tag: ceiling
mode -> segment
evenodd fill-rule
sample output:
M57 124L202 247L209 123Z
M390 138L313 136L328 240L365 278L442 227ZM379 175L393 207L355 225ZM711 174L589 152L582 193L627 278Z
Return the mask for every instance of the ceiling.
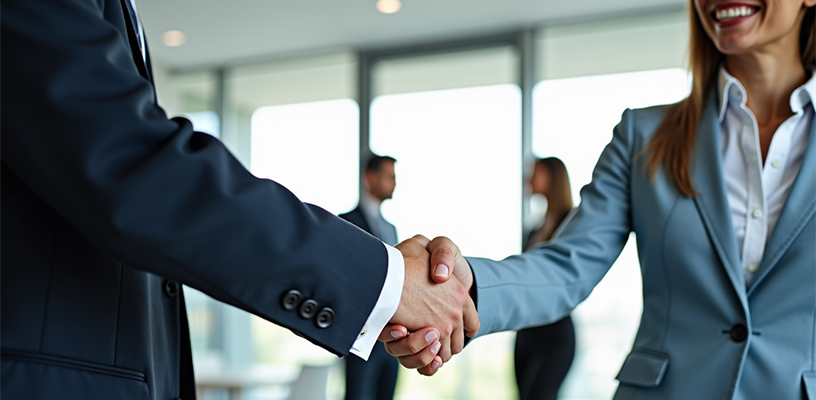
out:
M587 17L619 16L654 9L683 7L684 0L404 0L402 9L393 15L382 14L375 9L376 0L137 0L138 10L148 38L154 63L173 69L229 64L248 60L291 56L345 48L376 48L434 40L480 35L533 26L550 21ZM161 43L161 34L168 30L180 30L186 34L186 43L179 47L168 47Z

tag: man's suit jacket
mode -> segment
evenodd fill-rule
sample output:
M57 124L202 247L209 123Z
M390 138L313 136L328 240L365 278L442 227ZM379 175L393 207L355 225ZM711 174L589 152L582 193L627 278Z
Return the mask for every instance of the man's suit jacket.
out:
M644 166L647 157L640 155L665 114L665 107L626 111L596 166L591 183L582 189L582 203L559 229L556 239L544 246L499 262L485 259L469 258L475 277L482 334L545 324L558 320L589 295L621 251L631 231L636 233L642 274L644 306L641 323L635 342L617 377L620 383L615 399L742 399L816 399L816 177L816 135L811 127L807 153L765 251L764 258L751 286L746 288L724 183L716 96L708 96L691 161L696 197L683 196L660 168L654 180Z
M359 227L370 234L375 235L375 233L368 222L360 205L359 205L347 213L339 214L339 218L340 217L350 222ZM397 234L395 226L389 222L385 221L388 228L389 228L393 238L397 238ZM395 245L397 243L387 243L391 245Z
M377 300L386 275L387 253L382 243L321 208L301 203L294 195L274 182L252 177L217 139L195 131L187 119L169 120L155 101L155 93L138 50L132 49L133 27L119 0L69 0L50 2L11 0L4 2L0 23L3 39L2 76L2 278L1 282L2 399L64 399L171 400L194 383L184 364L189 350L179 282L292 330L340 356L347 353Z

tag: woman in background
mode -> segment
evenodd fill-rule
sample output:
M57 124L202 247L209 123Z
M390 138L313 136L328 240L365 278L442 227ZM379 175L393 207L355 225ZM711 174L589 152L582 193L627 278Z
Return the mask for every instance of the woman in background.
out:
M568 316L552 324L520 330L517 335L515 346L515 371L520 400L555 400L561 385L573 361L575 350L575 334L572 319ZM547 200L547 211L540 226L531 231L524 245L524 251L529 250L551 239L556 229L574 207L570 182L566 167L560 159L553 157L536 160L529 183L533 194L543 195Z

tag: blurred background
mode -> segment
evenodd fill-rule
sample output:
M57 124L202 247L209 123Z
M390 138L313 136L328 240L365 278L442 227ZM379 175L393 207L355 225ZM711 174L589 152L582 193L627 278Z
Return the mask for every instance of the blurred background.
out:
M383 203L383 216L396 225L401 240L417 234L450 236L467 255L499 259L520 252L523 234L541 220L546 204L527 187L533 157L560 157L569 171L577 205L580 188L591 180L592 169L624 109L676 102L689 93L685 62L687 42L686 2L679 0L536 0L137 0L137 7L149 42L159 101L170 116L185 115L200 130L219 137L255 175L280 182L303 200L339 214L355 207L360 195L360 164L370 152L396 157L397 186L393 198ZM196 367L202 399L284 399L295 395L300 375L316 369L317 385L327 399L343 399L343 363L333 355L274 325L186 288ZM577 336L576 359L560 393L561 399L610 399L617 385L614 378L631 346L642 308L640 274L633 237L604 280L573 314ZM396 399L513 399L517 395L513 374L513 332L478 338L430 379L408 370L400 370Z

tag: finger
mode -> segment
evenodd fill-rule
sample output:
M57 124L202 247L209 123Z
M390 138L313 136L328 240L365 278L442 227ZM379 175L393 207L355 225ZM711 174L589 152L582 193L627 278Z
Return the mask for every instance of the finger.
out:
M413 369L421 368L433 363L438 353L441 346L441 342L436 341L421 351L419 353L402 357L398 357L399 362L406 368Z
M471 338L475 337L478 332L480 328L480 321L476 307L471 298L466 303L463 312L464 332L467 336Z
M445 283L453 273L457 257L461 257L458 247L451 240L446 237L436 237L426 245L427 250L431 253L431 266L432 278L436 283Z
M409 335L408 329L404 326L396 324L392 325L386 325L380 334L378 340L385 343L392 342L403 338Z
M424 367L417 369L417 370L421 375L430 376L434 375L444 364L440 356L436 356L432 362L428 365Z
M450 346L451 356L459 353L463 350L465 342L465 332L463 327L457 327L453 332L450 338Z
M426 258L431 254L427 251L426 247L429 241L425 236L421 235L416 235L399 243L394 247L402 252L404 256L417 255L424 254ZM423 264L425 268L427 268L429 261L425 261Z
M412 240L416 240L423 247L427 247L430 241L428 238L423 235L419 234L417 234L410 239Z
M439 333L437 329L429 327L414 332L401 339L385 343L386 350L393 356L398 357L411 356L419 353L430 345L438 341L439 337ZM430 359L424 365L429 365Z
M446 337L441 340L441 347L438 354L442 359L444 363L450 360L452 356L451 347L451 337ZM428 365L430 362L425 364L423 365Z

